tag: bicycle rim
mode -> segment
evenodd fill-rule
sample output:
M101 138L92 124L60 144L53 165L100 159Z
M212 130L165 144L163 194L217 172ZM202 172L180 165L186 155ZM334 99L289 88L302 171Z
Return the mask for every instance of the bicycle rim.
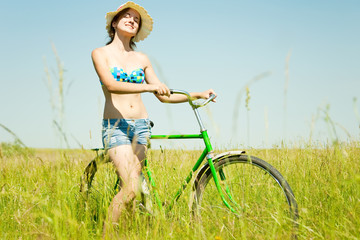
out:
M233 155L219 160L215 165L216 171L219 178L222 190L226 200L237 213L234 213L223 203L214 182L210 169L207 169L195 185L195 197L193 207L194 211L204 224L208 223L217 225L223 229L223 233L228 232L231 237L238 235L255 238L273 235L277 237L285 235L292 235L294 227L298 216L297 209L297 205L292 190L284 178L274 167L262 160L257 158L244 155ZM225 179L221 180L220 174L224 173Z

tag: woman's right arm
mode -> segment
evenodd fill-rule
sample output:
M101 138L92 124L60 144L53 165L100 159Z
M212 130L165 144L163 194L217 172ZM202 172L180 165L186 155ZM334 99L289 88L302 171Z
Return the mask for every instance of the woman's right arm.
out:
M114 81L114 78L110 72L110 70L108 67L103 49L99 48L92 51L92 60L96 71L100 80L106 88L110 93L116 93L120 94L133 93L154 92L157 90L154 86L146 84L136 84L124 82Z

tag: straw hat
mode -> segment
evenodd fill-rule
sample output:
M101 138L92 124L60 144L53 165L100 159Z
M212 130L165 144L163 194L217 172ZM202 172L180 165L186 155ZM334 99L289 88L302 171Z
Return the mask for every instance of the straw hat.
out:
M134 38L134 42L138 42L145 39L150 33L152 31L153 25L153 20L151 17L144 8L139 5L134 3L135 2L128 1L120 6L116 11L110 12L107 13L105 19L106 17L106 29L110 34L111 24L111 23L113 19L116 15L118 13L124 9L129 8L131 8L135 10L140 14L141 20L141 27L138 32Z

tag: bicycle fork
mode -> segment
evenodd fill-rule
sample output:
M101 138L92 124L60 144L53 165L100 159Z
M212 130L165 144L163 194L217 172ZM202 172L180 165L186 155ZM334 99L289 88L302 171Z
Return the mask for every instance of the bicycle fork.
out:
M213 154L213 150L206 130L202 132L205 144L208 151L208 153L206 157L215 183L215 185L222 200L226 207L230 209L232 213L238 213L228 202L225 197L223 191L220 185L224 185L225 189L225 192L227 196L230 200L236 207L241 208L233 199L231 195L230 190L225 181L226 179L225 174L222 169L219 169L219 172L221 183L220 182L218 176L217 176L215 167L213 159L214 158Z

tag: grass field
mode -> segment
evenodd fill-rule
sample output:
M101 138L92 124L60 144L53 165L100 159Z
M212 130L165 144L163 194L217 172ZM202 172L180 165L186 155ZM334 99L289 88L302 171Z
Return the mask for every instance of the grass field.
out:
M1 216L0 227L0 239L100 239L102 235L102 224L113 193L116 176L110 163L100 166L94 180L94 188L86 202L79 192L80 177L86 166L96 154L88 150L54 150L28 149L16 144L1 143L0 152L0 212ZM360 239L360 142L351 142L344 144L297 148L281 146L265 150L249 149L247 153L266 160L281 172L293 189L299 206L299 222L298 239ZM117 233L118 239L281 239L292 234L288 227L273 219L273 223L260 231L256 230L246 218L234 223L214 219L206 222L197 221L191 217L188 205L191 187L188 187L170 214L166 215L160 213L153 217L136 212L133 216L128 218ZM160 198L169 200L176 191L200 152L180 150L150 150L151 166L157 185Z

